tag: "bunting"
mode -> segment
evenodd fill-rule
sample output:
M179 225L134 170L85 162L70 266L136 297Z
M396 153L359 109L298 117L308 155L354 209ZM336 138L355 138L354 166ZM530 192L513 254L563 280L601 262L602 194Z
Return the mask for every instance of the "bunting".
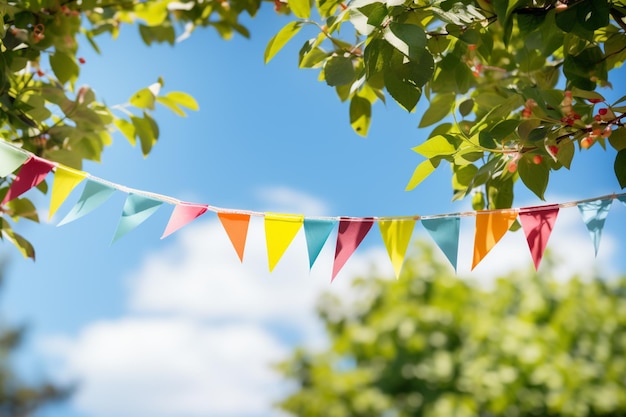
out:
M271 273L291 243L302 226L304 219L304 215L294 215L270 213L265 213L264 220L269 270Z
M51 219L61 205L67 198L74 188L80 184L86 177L86 173L66 167L58 166L55 171L54 180L51 195L49 214L49 219Z
M525 234L536 271L538 269L549 238L551 234L560 208L554 204L549 206L528 208L521 209L519 213L519 219Z
M412 219L389 219L378 221L382 237L393 267L397 279L399 277L409 243L412 235L416 220Z
M309 267L312 268L316 260L332 231L337 223L337 221L328 219L316 219L304 218L304 224L305 236L309 261Z
M1 203L3 205L43 182L48 173L53 169L54 164L36 156L32 155L21 167L18 173Z
M168 236L205 213L208 209L208 205L204 204L184 203L181 202L175 205L175 207L171 215L165 230L161 238L162 239Z
M174 206L161 238L167 237L209 211L216 213L239 258L243 262L249 224L252 216L264 218L269 271L274 269L301 229L304 229L309 265L311 269L333 231L337 229L334 259L331 278L331 283L368 234L374 223L378 223L381 235L396 277L399 276L415 226L418 219L456 271L457 265L461 217L475 217L474 251L472 265L473 270L497 244L518 218L521 224L534 266L538 269L561 208L577 207L593 242L596 257L598 252L603 228L615 198L626 204L626 193L593 198L568 203L508 209L421 216L385 217L308 217L299 214L269 213L219 208L210 205L181 201L171 197L131 188L95 177L85 172L43 159L4 141L0 141L0 177L12 177L10 184L1 204L6 204L40 184L52 171L54 175L48 216L52 218L77 187L84 184L80 197L58 225L63 225L83 217L98 208L117 191L128 194L113 238L114 243L153 215L164 202Z
M113 239L114 242L138 226L150 217L159 207L162 203L162 201L135 193L129 193L125 202L120 220Z
M247 237L247 233L250 220L251 214L231 212L218 212L218 217L236 251L241 262L243 262L244 250Z
M500 240L509 229L517 217L517 211L510 210L504 211L477 212L476 217L476 225L475 234L474 253L472 267L472 271Z
M447 216L447 217L423 219L420 221L424 227L429 233L437 245L442 251L453 267L456 272L457 266L458 249L460 229L460 217L456 216Z
M374 218L342 218L339 222L339 226L331 282L335 279L337 275L347 261L357 248L368 233L374 222Z
M602 232L606 218L607 218L613 199L600 199L595 201L579 202L577 205L591 237L594 245L595 254L597 257Z

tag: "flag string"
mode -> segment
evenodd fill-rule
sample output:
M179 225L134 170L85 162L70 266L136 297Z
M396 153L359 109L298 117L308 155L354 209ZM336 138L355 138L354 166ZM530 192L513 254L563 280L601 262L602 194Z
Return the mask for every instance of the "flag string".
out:
M420 222L456 270L459 243L460 219L464 217L476 217L472 270L482 260L518 220L525 235L535 267L538 268L560 209L577 207L588 230L597 254L603 228L613 200L617 199L626 204L626 193L612 194L562 203L516 208L509 208L426 215L353 217L349 216L311 216L300 214L277 213L219 207L207 204L188 202L166 195L134 188L98 177L90 173L68 167L60 163L47 160L6 141L0 140L0 177L8 177L15 173L1 204L5 204L41 183L50 172L54 172L55 179L52 187L49 217L51 218L77 185L87 180L79 200L58 225L62 225L80 218L98 207L117 190L128 195L112 242L114 242L147 219L164 203L175 206L161 238L168 236L208 211L216 213L241 261L243 261L250 217L259 217L264 219L269 267L272 271L300 229L304 229L310 267L312 267L335 226L338 225L333 268L331 282L374 225L378 223L382 237L397 276L399 275L415 224Z
M391 220L423 220L438 219L452 217L469 217L476 216L477 213L502 213L515 211L519 212L525 210L539 210L550 207L567 208L574 207L582 203L586 203L601 200L622 198L626 198L626 193L613 193L607 195L560 203L556 203L518 208L487 209L478 211L473 210L469 211L424 215L376 216L369 216L365 217L376 221ZM174 197L149 191L134 188L107 180L84 171L80 171L85 174L86 178L105 185L125 193L133 193L174 205L188 203ZM243 214L255 217L265 217L265 212L242 209L224 208L211 205L207 205L208 210L214 212L226 212L236 214ZM348 221L358 221L364 218L364 217L344 216L312 216L304 215L310 219L336 221L341 220ZM1 145L7 145L16 150L23 153L28 158L36 156L34 154L22 148L16 146L3 140L0 140ZM65 168L63 164L41 158L56 168Z

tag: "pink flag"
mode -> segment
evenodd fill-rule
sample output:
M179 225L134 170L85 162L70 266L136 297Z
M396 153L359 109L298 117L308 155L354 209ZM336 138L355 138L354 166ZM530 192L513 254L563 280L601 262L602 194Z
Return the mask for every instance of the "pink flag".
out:
M374 223L373 218L342 218L339 223L337 241L331 283L338 273L366 236Z
M54 168L55 164L33 155L20 169L18 172L2 202L3 205L19 196L42 182L50 171Z
M208 205L204 205L180 202L176 205L171 215L165 230L161 238L162 239L173 233L203 214L208 210Z
M533 261L536 269L538 269L540 263L559 211L558 205L552 205L548 206L522 208L519 213L519 218L527 240Z

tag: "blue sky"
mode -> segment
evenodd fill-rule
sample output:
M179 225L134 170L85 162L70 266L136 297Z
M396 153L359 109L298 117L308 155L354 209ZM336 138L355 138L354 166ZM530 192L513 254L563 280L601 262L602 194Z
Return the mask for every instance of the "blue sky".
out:
M51 223L40 225L20 224L17 229L31 239L37 250L37 262L22 260L14 249L5 245L2 251L12 256L3 296L3 313L11 322L29 324L27 344L18 363L29 378L49 377L61 381L79 381L77 392L66 404L41 411L39 417L277 416L270 403L289 389L266 365L285 356L295 344L324 345L324 336L314 316L315 297L323 290L351 299L350 277L374 267L387 274L393 274L377 229L373 229L334 283L329 285L334 245L327 245L311 273L301 232L272 274L268 274L262 222L254 218L242 265L211 212L164 240L159 240L172 208L164 205L154 216L115 244L110 244L126 195L118 193L91 215L59 228L55 226L77 198L75 191ZM268 65L263 64L264 45L285 22L268 7L249 23L253 39L220 40L211 30L199 30L177 46L143 46L134 27L124 27L119 41L101 40L101 57L85 46L80 52L85 59L79 84L89 84L108 105L126 102L133 92L164 77L164 91L187 91L196 97L201 110L181 119L162 107L157 112L162 137L147 159L118 133L100 164L88 163L83 169L104 179L134 188L219 207L315 215L350 216L380 216L447 213L468 210L468 202L451 203L450 174L444 167L412 192L403 190L420 157L409 149L423 141L428 132L416 129L426 101L411 115L392 103L375 105L371 131L366 139L355 135L349 125L347 104L340 103L332 89L317 81L317 71L297 70L297 51L308 35L304 31ZM598 258L594 261L593 248L576 208L562 210L548 248L561 257L560 274L597 269L613 275L624 269L618 255L626 208L616 202L608 219ZM575 158L572 172L556 172L547 192L548 202L556 203L620 192L612 170L614 151L603 152L597 146ZM472 275L483 280L516 266L530 267L531 263L522 233L508 234ZM468 276L473 222L464 219L459 272ZM517 206L542 203L519 186ZM46 207L49 198L31 194Z

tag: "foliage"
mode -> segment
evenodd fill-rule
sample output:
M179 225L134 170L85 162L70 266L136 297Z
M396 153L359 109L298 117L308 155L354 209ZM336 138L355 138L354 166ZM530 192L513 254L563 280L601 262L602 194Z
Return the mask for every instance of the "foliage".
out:
M552 275L556 265L550 258L544 259L541 274L519 271L499 279L488 289L452 276L449 266L433 260L432 249L423 245L398 281L372 277L355 281L356 302L346 303L330 296L323 297L319 310L330 340L330 347L320 353L299 349L279 368L298 387L279 404L283 410L300 417L441 416L626 416L626 278L612 281L574 277L567 281L556 281Z
M180 36L190 33L197 26L213 26L224 37L230 37L234 30L247 36L247 30L238 23L237 19L242 10L254 15L259 5L255 0L236 1L232 4L215 2L179 2L156 0L147 2L95 0L74 1L46 0L18 0L0 3L0 17L3 21L0 34L0 138L48 159L80 170L83 160L99 161L104 147L111 143L113 130L118 130L134 145L138 141L145 157L159 138L159 127L152 114L157 103L168 108L178 115L185 116L184 109L198 110L198 106L194 99L186 93L174 91L160 93L163 83L161 79L131 95L127 103L110 107L97 100L94 91L87 86L75 86L85 59L77 55L79 41L84 38L99 52L97 37L107 33L116 38L123 23L135 23L145 43L149 45L153 42L176 42L175 23L181 27ZM1 222L2 237L12 242L26 256L34 259L34 249L26 239L13 231L9 219L17 221L21 218L38 221L36 210L28 199L19 199L2 208L3 218ZM0 179L0 196L6 193L11 178ZM48 192L45 182L40 188L43 193ZM42 69L51 67L51 73Z
M267 43L264 60L268 62L307 25L318 28L318 35L305 41L298 53L299 67L320 70L320 79L336 90L340 100L349 103L349 120L355 132L366 136L372 119L373 104L390 98L408 111L413 111L421 99L429 102L418 127L432 129L427 139L413 149L426 159L417 166L406 187L412 190L441 165L452 165L454 200L471 195L475 210L512 207L515 182L519 179L542 200L552 171L570 167L578 146L581 152L592 146L612 147L616 154L614 170L621 187L626 186L626 132L623 121L626 110L626 95L610 103L597 88L611 86L613 74L626 58L626 0L272 0L277 13L288 16L288 23ZM249 30L240 23L241 14L256 15L262 0L15 0L0 3L0 14L4 23L0 30L0 137L51 160L79 168L83 159L99 160L103 148L111 142L111 129L116 128L132 143L139 141L143 155L148 155L160 132L151 112L158 103L183 116L183 108L198 109L192 97L178 91L161 94L162 80L133 94L126 104L108 107L87 87L75 87L84 60L76 55L79 39L84 39L98 51L97 38L104 33L116 38L123 23L136 25L144 42L173 44L191 35L197 27L212 27L226 40L234 34L249 36ZM2 235L17 245L26 256L34 257L34 250L24 238L14 233L8 220L2 222ZM24 217L37 221L28 203L2 208L12 221Z
M407 186L410 191L445 161L453 167L454 200L473 194L474 210L508 208L513 204L513 185L518 178L542 200L552 171L570 167L578 145L580 149L610 144L617 152L614 170L620 185L626 187L626 131L623 124L626 108L626 96L609 104L596 87L610 87L609 74L621 65L626 57L626 2L603 0L406 0L356 0L344 3L340 0L317 0L314 7L325 23L319 24L309 19L309 13L293 12L300 20L291 23L270 42L266 55L267 61L297 32L292 29L311 24L319 26L320 35L305 42L300 51L300 68L320 68L322 79L336 90L341 101L350 101L350 120L356 132L365 135L371 119L372 104L389 96L408 111L413 111L420 100L425 98L430 102L419 123L420 128L435 126L426 141L413 149L427 159L417 167ZM345 38L356 34L356 40L348 43ZM343 28L349 22L354 31Z

